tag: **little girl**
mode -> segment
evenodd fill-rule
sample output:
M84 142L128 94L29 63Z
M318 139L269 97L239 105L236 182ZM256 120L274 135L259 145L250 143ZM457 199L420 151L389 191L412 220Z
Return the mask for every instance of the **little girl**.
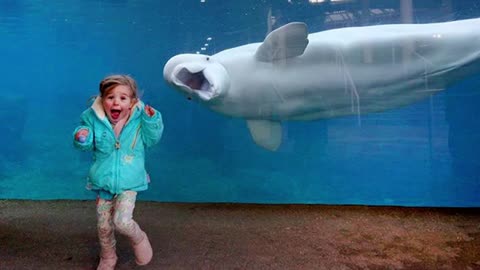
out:
M128 75L113 75L105 78L100 83L100 95L95 100L92 106L81 114L81 125L74 130L74 145L81 150L93 150L94 156L94 162L89 172L87 187L97 193L96 209L97 213L97 229L101 249L100 254L100 260L97 270L114 269L117 261L114 230L128 237L133 247L137 265L147 265L152 257L152 249L147 235L132 218L137 192L148 189L149 177L145 169L145 148L152 146L160 140L163 130L163 125L161 114L153 108L144 104L139 100L136 82Z

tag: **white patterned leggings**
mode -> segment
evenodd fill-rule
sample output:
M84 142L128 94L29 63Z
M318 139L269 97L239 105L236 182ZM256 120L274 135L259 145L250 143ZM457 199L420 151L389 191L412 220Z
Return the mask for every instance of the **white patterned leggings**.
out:
M144 235L143 232L138 225L133 219L133 212L135 205L137 192L133 191L125 191L125 192L114 197L113 200L106 200L99 197L98 196L96 205L97 215L97 228L100 245L102 250L105 250L114 248L116 244L115 235L115 230L129 238L132 244L136 244L143 240Z

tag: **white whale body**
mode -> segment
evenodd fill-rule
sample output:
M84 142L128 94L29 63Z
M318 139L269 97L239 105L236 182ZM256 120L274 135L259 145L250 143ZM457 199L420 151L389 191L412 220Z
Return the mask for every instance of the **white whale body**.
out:
M164 78L173 88L205 105L212 110L227 116L245 118L252 136L257 144L269 150L276 150L281 143L282 134L281 121L294 120L311 120L384 111L413 103L445 89L454 83L480 71L480 18L442 23L385 25L343 28L308 34L306 24L297 22L287 24L271 32L262 43L254 43L228 49L211 56L198 54L180 54L171 58L164 66Z

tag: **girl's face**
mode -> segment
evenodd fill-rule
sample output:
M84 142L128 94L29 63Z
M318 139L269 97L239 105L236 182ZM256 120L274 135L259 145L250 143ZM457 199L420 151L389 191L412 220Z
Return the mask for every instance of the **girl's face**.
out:
M102 104L105 112L109 120L113 124L115 124L122 120L125 120L129 117L131 109L135 101L132 97L132 90L128 86L122 85L118 85L108 92L102 99Z

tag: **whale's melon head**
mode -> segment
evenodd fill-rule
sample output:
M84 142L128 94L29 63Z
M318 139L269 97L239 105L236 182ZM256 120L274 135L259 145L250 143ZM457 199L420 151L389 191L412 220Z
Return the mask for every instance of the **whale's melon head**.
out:
M230 85L230 79L227 71L223 65L214 60L211 56L198 54L180 54L173 57L165 64L163 74L166 81L171 85L189 98L197 99L203 102L210 102L226 94Z

